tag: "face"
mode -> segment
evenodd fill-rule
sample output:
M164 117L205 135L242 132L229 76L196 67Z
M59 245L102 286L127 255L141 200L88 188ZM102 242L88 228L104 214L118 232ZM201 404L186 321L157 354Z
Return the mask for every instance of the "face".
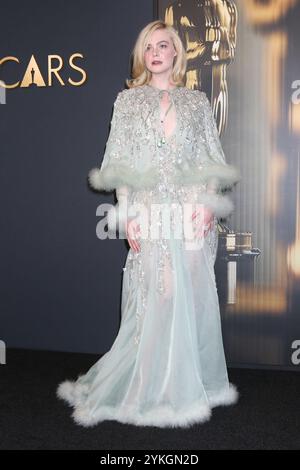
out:
M171 72L173 67L174 56L176 55L176 51L173 45L172 40L168 32L162 29L158 29L152 33L145 46L144 58L147 69L154 74L164 74L167 72Z

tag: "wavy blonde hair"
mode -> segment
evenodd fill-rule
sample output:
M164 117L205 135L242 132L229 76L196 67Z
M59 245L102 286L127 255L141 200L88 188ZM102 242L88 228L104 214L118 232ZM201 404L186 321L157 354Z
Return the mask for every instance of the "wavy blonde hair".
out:
M132 52L133 61L132 68L131 79L126 79L126 83L129 88L132 88L146 84L150 82L152 74L145 66L144 55L145 49L148 39L155 30L164 29L168 32L172 41L177 54L174 58L173 67L171 78L175 85L180 86L184 86L184 81L183 81L186 71L187 61L186 52L182 42L176 30L170 25L161 20L156 20L146 25L140 32L137 39Z

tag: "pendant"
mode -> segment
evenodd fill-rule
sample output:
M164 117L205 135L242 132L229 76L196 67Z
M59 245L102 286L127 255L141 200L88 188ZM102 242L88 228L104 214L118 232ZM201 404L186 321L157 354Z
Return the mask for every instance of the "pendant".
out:
M164 145L166 142L165 138L163 137L161 138L160 138L157 144L158 147L161 147L163 143Z

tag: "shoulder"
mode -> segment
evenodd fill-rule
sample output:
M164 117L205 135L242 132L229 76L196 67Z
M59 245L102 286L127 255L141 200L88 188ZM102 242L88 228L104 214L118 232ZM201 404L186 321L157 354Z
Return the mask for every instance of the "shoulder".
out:
M130 108L136 96L137 91L136 90L137 86L136 88L126 89L121 90L123 91L119 91L117 95L114 103L114 107L117 107L121 109L129 111Z
M124 90L119 91L116 96L115 103L116 104L118 104L126 100L128 95L129 90L128 89L124 89Z
M142 87L138 86L140 87L129 88L124 89L118 93L117 98L117 99L122 100L130 99L134 97L142 88Z
M133 93L135 89L133 88L126 88L124 89L119 92L117 96L124 98L129 96Z
M212 111L212 109L210 101L206 93L206 92L196 89L191 91L194 93L196 106L199 108L200 112L203 111L201 112L205 114L209 113L209 115Z
M197 89L191 89L186 87L182 87L182 89L187 96L192 100L199 101L208 101L208 99L206 94L204 91Z
M132 107L133 96L132 89L124 89L120 91L119 91L116 96L113 104L114 110L115 113L119 113L123 115L127 115L129 114Z
M193 89L195 90L191 90L195 97L200 100L203 101L209 101L207 95L206 96L206 92L203 91L198 89Z

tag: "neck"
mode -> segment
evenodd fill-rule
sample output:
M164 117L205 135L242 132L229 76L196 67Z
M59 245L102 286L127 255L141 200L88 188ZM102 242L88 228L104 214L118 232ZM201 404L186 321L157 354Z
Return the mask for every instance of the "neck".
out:
M154 76L152 76L151 81L150 79L149 85L155 88L160 89L166 90L167 89L172 89L176 88L176 85L173 83L168 80L170 79L166 79L162 78L161 79Z

